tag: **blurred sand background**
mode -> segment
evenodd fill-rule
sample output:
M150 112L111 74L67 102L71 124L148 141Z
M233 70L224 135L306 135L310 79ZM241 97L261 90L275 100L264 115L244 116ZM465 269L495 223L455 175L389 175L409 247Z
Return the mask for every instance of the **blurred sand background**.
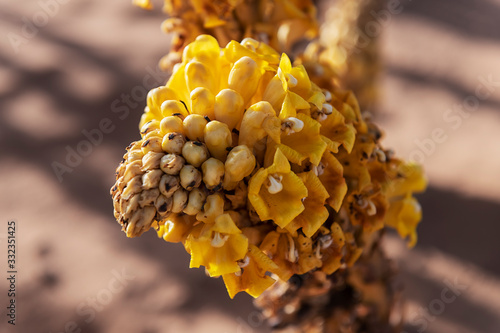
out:
M189 257L180 244L167 244L151 232L137 239L127 239L113 218L109 188L114 181L114 170L127 144L138 137L137 125L145 101L140 92L160 84L167 76L156 71L157 60L167 51L168 39L159 29L163 16L158 12L149 13L131 6L129 1L61 0L51 16L44 15L39 1L0 1L0 314L0 332L104 332L108 333L211 332L225 333L269 332L247 295L240 295L230 301L221 280L206 278L203 269L188 269ZM398 282L407 298L407 332L500 333L500 70L500 0L408 0L402 1L403 11L391 17L382 35L382 53L386 64L379 83L383 94L378 121L386 133L384 144L405 158L423 156L431 187L420 197L425 218L419 228L419 245L409 252L403 242L390 233L386 249L399 264L401 274ZM64 163L68 147L75 149L85 138L81 131L96 129L106 117L114 129L76 166L59 181L51 165L55 161ZM17 220L17 319L15 327L7 324L6 241L8 219ZM494 80L489 96L467 112L447 111L455 106L474 101L481 78ZM122 94L134 94L128 115L111 112L113 103L121 103ZM416 142L430 141L438 128L440 142L428 143L427 154ZM443 291L449 283L458 285L457 296ZM14 34L23 38L16 50L8 39ZM34 30L23 29L32 19L41 24Z

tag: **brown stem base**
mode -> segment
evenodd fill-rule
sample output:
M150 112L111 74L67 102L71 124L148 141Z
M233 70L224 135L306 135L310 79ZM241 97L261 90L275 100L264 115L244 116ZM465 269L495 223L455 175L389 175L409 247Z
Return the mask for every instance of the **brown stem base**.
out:
M393 285L393 278L397 272L394 265L385 255L381 248L380 239L351 267L345 267L330 275L318 271L302 275L295 275L287 282L278 282L261 296L255 302L267 319L270 326L278 331L313 333L352 333L356 332L385 333L392 333L399 332L401 328L401 315L397 312L401 309L400 298Z

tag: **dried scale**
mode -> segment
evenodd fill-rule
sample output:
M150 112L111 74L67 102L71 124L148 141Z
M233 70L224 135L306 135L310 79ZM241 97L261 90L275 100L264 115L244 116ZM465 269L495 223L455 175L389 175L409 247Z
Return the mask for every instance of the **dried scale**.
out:
M293 65L286 53L280 54L267 44L252 38L220 42L208 35L199 35L191 43L173 50L181 55L168 83L149 92L145 111L140 122L141 139L129 146L117 171L117 180L111 191L117 220L129 237L138 236L153 227L164 241L182 243L191 257L190 267L204 266L209 276L222 277L231 298L242 290L258 298L257 304L274 327L291 327L300 332L349 332L368 331L397 332L397 294L390 288L394 269L379 247L385 227L395 228L412 247L417 241L416 228L421 218L420 206L412 194L425 190L426 182L421 167L398 159L380 144L381 132L366 113L362 113L354 93L340 89L328 76L332 71L328 64L319 64L324 70L311 73L298 61ZM309 1L266 1L266 3L291 3L302 8L309 8ZM220 1L218 5L225 4L234 10L239 1ZM187 7L206 3L202 1L186 1ZM205 13L194 10L195 16L206 20ZM174 2L166 1L167 11L175 7ZM222 30L231 30L227 23L221 24ZM222 15L219 7L214 13Z

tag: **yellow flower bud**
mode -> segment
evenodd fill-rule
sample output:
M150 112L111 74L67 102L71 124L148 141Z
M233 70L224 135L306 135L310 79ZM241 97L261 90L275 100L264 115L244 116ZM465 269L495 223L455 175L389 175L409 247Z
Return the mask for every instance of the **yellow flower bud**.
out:
M204 130L204 136L205 142L212 156L222 161L224 161L228 153L227 148L232 145L232 136L231 132L226 124L218 121L210 121L206 126Z
M182 150L183 147L186 141L184 136L182 134L178 133L171 133L164 136L163 139L161 146L163 150L164 151L171 154L181 154Z
M162 152L162 138L158 136L153 136L153 137L146 139L143 143L141 147L143 153L145 154L150 151L156 152L158 153Z
M185 165L181 170L179 175L180 179L181 186L187 190L189 191L195 188L200 186L202 178L201 173L198 169L191 165Z
M228 87L233 90L239 93L243 98L245 104L249 102L251 98L255 93L256 91L262 74L257 63L251 58L246 56L245 56L239 59L234 65L231 70L228 79Z
M180 117L176 116L167 116L161 120L160 124L160 128L161 132L163 135L168 134L174 132L185 134L184 130L183 121Z
M183 211L187 204L189 192L185 190L182 187L175 192L174 193L172 197L173 200L173 204L171 210L174 213L180 213Z
M179 189L179 178L175 176L169 175L164 174L161 178L159 184L159 189L162 194L166 197L171 197L174 193L175 191Z
M194 215L198 214L201 210L205 202L206 196L205 192L199 188L195 188L189 193L189 197L188 202L186 206L183 211L185 213L189 215Z
M196 217L198 221L202 221L206 223L213 223L217 217L224 213L224 199L222 193L216 193L208 196L204 205L203 210L198 213Z
M153 138L158 137L160 137L161 139L162 135L159 129L155 129L153 130L152 130L142 136L143 140L142 139L143 143L142 141L143 144L146 140Z
M142 136L143 136L154 130L158 130L160 127L160 122L156 121L158 120L153 120L146 123L141 127L140 132Z
M217 159L213 158L209 158L209 159L205 161L202 165L203 181L206 187L211 190L217 188L221 183L222 178L224 175L224 163Z
M245 145L240 145L233 148L229 153L225 162L225 174L224 181L223 185L225 189L233 189L237 184L240 181L244 178L250 175L254 169L256 164L256 159L254 155L249 148Z
M183 166L184 166L185 162L184 158L182 156L174 154L167 154L162 157L160 161L160 169L167 174L174 175L178 175Z
M171 89L165 86L160 86L160 87L153 89L148 93L147 98L147 105L150 111L154 114L160 114L161 108L162 103L167 100L177 100L178 98L175 92Z
M229 89L224 89L219 92L215 98L215 104L214 109L215 119L222 122L227 124L230 130L234 129L238 125L242 118L244 110L244 101L240 94L233 90Z
M172 197L167 197L163 195L159 195L156 200L154 205L156 209L157 215L163 219L170 215L173 204L173 200Z
M188 114L188 110L186 109L186 105L176 100L167 100L161 104L161 113L163 117L174 116L185 118Z
M199 87L206 88L212 92L216 91L216 85L214 79L207 68L203 63L193 60L186 65L185 72L185 78L187 85L189 91L191 92L195 89Z
M195 167L200 167L202 163L206 161L209 157L208 149L204 143L196 141L189 141L183 146L182 151L183 156L187 162Z
M185 130L186 135L190 140L195 141L204 141L204 129L208 122L206 118L199 114L190 114L185 118L183 122Z
M191 91L190 97L191 101L191 110L192 114L199 114L203 116L208 116L210 120L215 118L214 112L214 108L215 98L212 92L206 88L202 87L198 87Z
M256 143L268 135L276 142L280 143L281 127L281 123L270 103L262 101L254 104L248 108L248 110L244 113L240 128L239 145L246 145L250 148L253 149Z

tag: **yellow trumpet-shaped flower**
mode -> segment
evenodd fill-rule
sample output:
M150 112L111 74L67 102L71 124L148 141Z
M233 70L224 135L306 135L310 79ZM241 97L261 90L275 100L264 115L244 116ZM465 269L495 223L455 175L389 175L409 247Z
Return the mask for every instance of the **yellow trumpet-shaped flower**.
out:
M331 225L330 232L326 231L324 235L320 236L319 240L321 251L322 260L323 264L321 269L328 274L333 274L341 266L342 258L342 250L346 242L346 237L339 224L336 222Z
M273 164L267 168L261 168L250 180L248 190L248 197L251 203L262 220L272 220L279 226L284 228L305 209L302 200L307 197L308 193L307 188L299 177L291 170L289 162L279 148L276 151Z
M281 137L281 143L277 146L290 161L300 165L307 157L313 165L318 165L328 144L321 138L320 131L321 124L315 120L304 114L297 114L296 118L303 122L303 127L300 131L296 131L292 133L282 132Z
M239 291L245 291L253 297L258 297L261 293L274 284L275 280L266 274L266 272L275 272L279 270L279 267L255 245L250 245L246 257L242 260L238 262L241 270L234 273L222 275L230 297L233 298Z
M389 207L386 218L386 224L396 229L402 238L409 237L408 246L411 247L416 246L417 238L416 228L422 217L422 212L421 207L417 200L408 193L404 198L392 202Z
M248 239L242 234L240 229L235 224L228 213L220 215L216 218L213 224L200 225L199 235L193 233L188 236L185 243L186 248L191 254L191 258L190 267L196 267L205 266L210 276L217 276L227 274L234 273L240 270L238 261L244 258L248 249Z
M275 141L279 143L280 141L281 127L281 123L277 117L275 112L271 105L267 102L262 101L252 105L244 114L241 123L239 140L239 144L248 146L252 150L258 142L267 136L269 136Z
M294 219L286 228L288 230L293 234L297 229L302 228L302 232L308 237L312 237L314 235L327 219L329 215L328 211L325 206L326 200L329 196L328 192L323 185L320 180L314 172L315 171L308 171L310 172L301 173L297 175L304 183L308 191L308 195L303 203L305 208L303 212Z
M329 195L326 201L335 211L339 211L348 189L345 179L343 175L344 169L340 163L331 153L328 152L324 154L319 167L318 168L318 176L327 191Z
M196 220L193 216L185 215L180 216L176 215L171 217L164 222L159 224L157 231L158 237L162 238L166 241L176 243L185 241L187 237L190 233Z

